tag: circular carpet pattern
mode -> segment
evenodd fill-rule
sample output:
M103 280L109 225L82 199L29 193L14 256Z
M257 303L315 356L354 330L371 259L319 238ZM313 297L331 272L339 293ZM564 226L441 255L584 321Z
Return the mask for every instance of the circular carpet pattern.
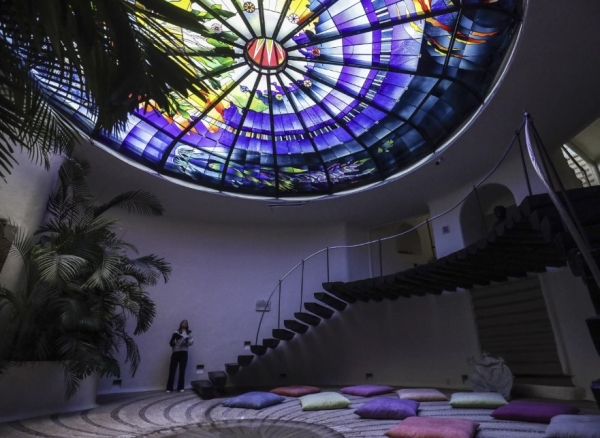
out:
M4 438L29 438L34 437L57 438L71 437L92 438L108 437L131 438L135 437L158 438L176 437L189 438L231 438L244 437L279 438L284 436L291 438L354 438L383 437L385 432L397 424L399 420L364 420L354 414L354 410L371 398L347 396L352 402L348 409L302 412L299 399L288 398L281 404L260 410L221 407L223 399L203 400L192 391L179 394L166 394L162 392L151 392L125 396L103 403L94 409L78 412L45 416L0 424L0 435ZM494 420L489 409L454 409L446 402L422 402L417 415L447 418L466 418L481 424L476 438L542 438L548 425L542 424ZM394 397L389 395L380 397Z

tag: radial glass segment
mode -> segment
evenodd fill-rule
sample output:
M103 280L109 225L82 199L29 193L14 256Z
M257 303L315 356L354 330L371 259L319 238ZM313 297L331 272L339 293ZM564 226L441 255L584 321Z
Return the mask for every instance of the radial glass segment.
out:
M189 185L234 194L273 198L325 196L365 187L393 178L438 150L481 106L499 75L519 26L523 0L173 0L169 2L194 15L206 30L202 34L167 26L174 55L195 71L206 93L183 95L174 92L172 98L179 111L168 113L157 107L144 106L131 115L127 129L116 134L97 133L94 140L123 157L160 174ZM90 114L71 89L68 95L45 83L57 100L67 107L80 126L89 126Z

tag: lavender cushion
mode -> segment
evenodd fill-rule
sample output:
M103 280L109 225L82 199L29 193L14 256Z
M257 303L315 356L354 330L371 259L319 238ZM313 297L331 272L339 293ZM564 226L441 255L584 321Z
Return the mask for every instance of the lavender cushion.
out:
M425 417L409 417L393 428L384 433L386 437L393 438L472 438L475 434L480 424L464 419L456 419Z
M404 399L408 399L422 402L435 401L447 401L448 399L444 394L439 391L435 389L425 388L413 388L409 389L402 389L397 392L399 398Z
M223 406L228 407L235 408L258 409L262 409L283 402L286 398L269 392L253 391L241 395L227 400L222 403Z
M396 398L383 397L371 400L365 403L353 412L362 418L371 419L391 419L402 420L408 417L416 416L419 405L419 402L408 400L403 400Z
M300 385L290 385L292 386L287 386L275 388L269 392L276 394L283 396L294 397L300 397L305 395L318 393L322 391L320 388L312 386Z
M549 425L546 430L545 438L600 438L600 415L558 415L553 417Z
M571 405L558 403L551 403L528 401L512 401L506 405L498 408L491 413L491 416L497 419L542 423L550 423L553 416L568 414L575 414L579 412L579 409Z
M342 393L359 396L366 397L385 394L392 392L394 388L390 386L366 384L351 386L343 388L340 390Z

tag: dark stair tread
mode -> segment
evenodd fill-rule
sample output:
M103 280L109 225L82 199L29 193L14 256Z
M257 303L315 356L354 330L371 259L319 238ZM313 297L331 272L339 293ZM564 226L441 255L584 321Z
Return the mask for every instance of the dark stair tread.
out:
M317 326L321 320L322 319L312 314L303 312L296 312L295 314L294 312L294 317L298 320L306 324L313 326Z
M268 347L261 345L260 345L255 344L250 346L250 350L253 354L258 355L264 355L266 352Z
M276 348L279 344L281 340L280 339L270 338L266 338L268 339L263 339L262 344L267 347L270 348Z
M273 338L275 338L281 340L288 341L292 339L294 337L295 333L291 331L284 329L273 329L272 334Z
M230 375L234 375L235 374L239 371L240 365L237 363L226 363L225 366L225 372Z
M325 304L339 311L345 310L347 303L327 293L323 292L319 292L314 294L315 298Z
M320 317L325 319L329 319L334 313L333 309L328 308L317 303L311 302L305 302L304 307L307 311L319 316Z
M215 394L215 388L213 384L208 380L196 380L191 382L191 385L194 390L201 398L206 399L210 399L214 398Z
M338 299L347 302L345 303L353 304L358 300L351 294L344 292L344 288L347 283L341 282L331 282L329 283L323 283L323 288L330 294L334 296Z
M302 323L296 320L284 320L284 326L288 329L294 332L302 334L306 332L308 329L308 325Z
M238 358L238 364L241 366L248 366L252 361L254 357L254 355L239 355Z
M215 387L217 387L221 388L225 386L226 386L227 380L227 374L223 371L211 371L209 372L208 373L208 378L210 382L212 382Z
M213 383L209 380L203 379L199 380L192 381L190 382L192 386L192 387L197 388L195 387L206 388L212 388L214 387Z

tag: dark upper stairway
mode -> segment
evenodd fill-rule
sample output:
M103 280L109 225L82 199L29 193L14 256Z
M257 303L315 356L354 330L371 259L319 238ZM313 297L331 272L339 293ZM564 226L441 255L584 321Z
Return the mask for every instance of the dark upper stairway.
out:
M463 249L443 257L433 262L390 275L348 282L330 282L323 285L326 291L347 302L392 299L414 295L437 294L443 291L454 291L458 288L470 289L477 285L488 285L492 282L502 282L512 277L519 278L531 273L545 272L547 267L562 267L568 263L575 275L580 275L588 286L594 282L585 270L583 261L568 232L564 229L558 213L547 195L533 195L524 199L520 206L512 212L506 220L499 224L485 237ZM597 259L600 259L600 187L569 190L569 196L586 231ZM600 303L597 296L591 296L597 310Z

